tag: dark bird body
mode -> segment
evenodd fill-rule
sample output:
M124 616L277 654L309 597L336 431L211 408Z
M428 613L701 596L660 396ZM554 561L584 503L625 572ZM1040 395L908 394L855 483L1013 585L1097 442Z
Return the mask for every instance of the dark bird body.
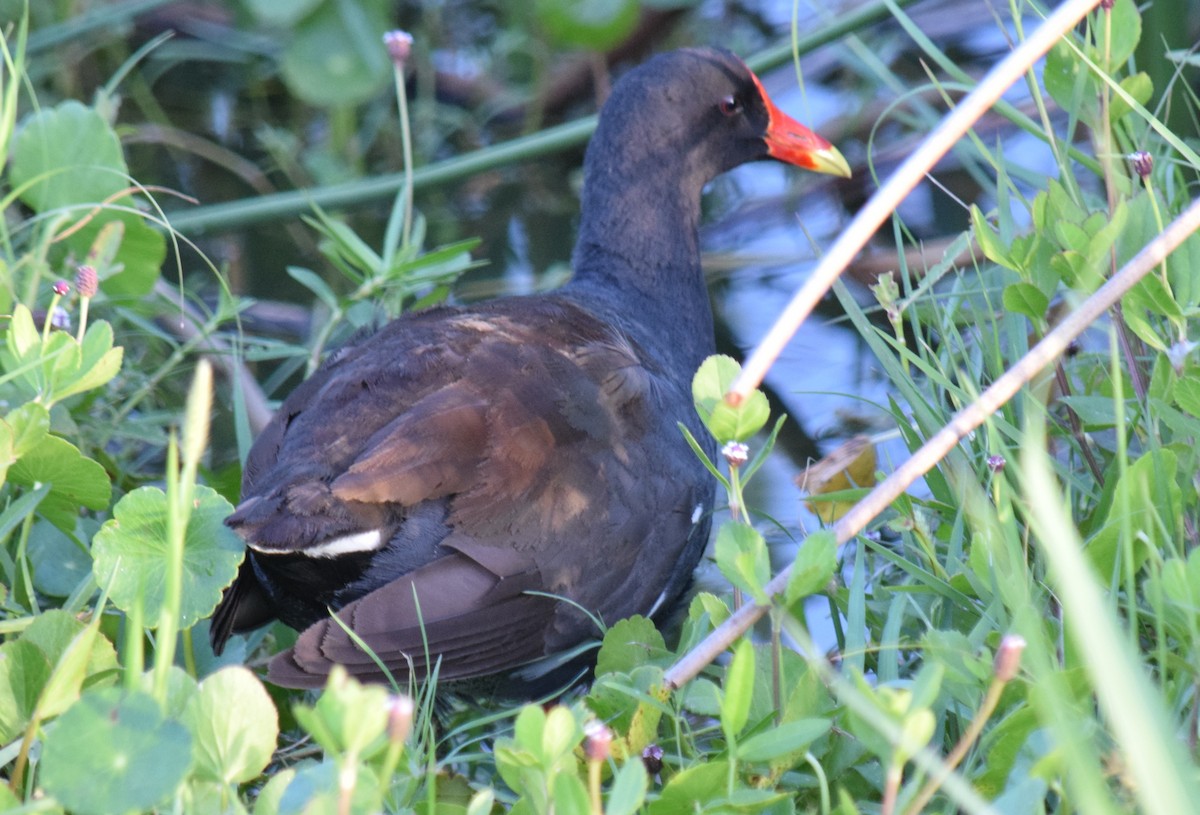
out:
M249 543L247 561L213 617L213 646L276 617L303 632L295 646L272 660L269 679L285 686L320 686L334 663L367 680L383 677L376 665L328 615L331 608L399 676L427 674L426 647L446 681L496 674L570 649L598 633L589 613L609 624L634 614L654 615L682 594L707 542L714 481L687 446L675 423L683 421L698 439L706 439L692 406L690 382L697 367L714 349L712 316L700 266L697 232L701 189L715 175L747 161L773 157L820 171L847 174L841 154L773 108L755 77L732 54L704 49L672 52L633 71L614 88L587 153L582 219L572 281L557 292L407 315L357 346L341 350L287 398L250 453L243 478L243 501L227 522Z

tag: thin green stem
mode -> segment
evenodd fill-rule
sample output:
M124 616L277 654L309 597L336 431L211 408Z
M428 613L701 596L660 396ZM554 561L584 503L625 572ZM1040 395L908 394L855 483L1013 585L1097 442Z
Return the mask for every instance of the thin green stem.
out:
M89 312L90 297L82 297L80 300L80 308L77 331L77 342L82 343L85 337L88 320Z
M811 751L806 751L804 758L805 761L813 771L817 778L820 798L820 811L821 815L829 815L831 808L831 799L827 777L821 764L812 753Z
M40 612L33 584L27 553L28 543L35 515L31 511L22 521L18 541L16 556L21 582L21 587L25 595L24 600L32 614L36 615Z
M166 701L169 670L174 661L175 644L178 630L179 610L182 588L183 549L186 526L186 511L181 506L182 485L179 470L179 448L176 434L172 432L168 443L166 473L166 559L163 577L164 583L162 604L157 625L153 673L154 695L162 702Z
M411 239L414 179L412 140L407 101L407 93L402 65L398 64L394 67L399 119L401 130L403 157L404 199L404 217L401 241L402 249L408 249Z

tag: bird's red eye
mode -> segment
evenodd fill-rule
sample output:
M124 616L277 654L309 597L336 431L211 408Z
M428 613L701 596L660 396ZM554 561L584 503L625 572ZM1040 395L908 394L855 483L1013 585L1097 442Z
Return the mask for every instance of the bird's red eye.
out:
M726 116L733 116L742 112L743 106L741 101L737 96L730 95L721 100L718 105L721 112Z

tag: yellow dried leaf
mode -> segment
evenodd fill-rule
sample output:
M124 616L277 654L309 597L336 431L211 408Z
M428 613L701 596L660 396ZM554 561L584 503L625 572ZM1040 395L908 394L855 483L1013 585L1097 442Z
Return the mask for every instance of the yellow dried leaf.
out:
M811 496L818 496L857 488L874 486L876 465L875 447L869 436L859 435L848 440L825 457L811 465L796 478L797 486ZM807 501L806 506L827 524L837 521L853 506L853 501Z

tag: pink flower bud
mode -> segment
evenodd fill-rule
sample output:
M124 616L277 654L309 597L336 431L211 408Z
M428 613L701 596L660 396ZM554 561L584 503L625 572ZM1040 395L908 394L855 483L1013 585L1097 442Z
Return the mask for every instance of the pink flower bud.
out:
M585 755L589 761L604 761L608 759L613 738L613 734L610 728L602 722L595 720L591 720L585 725L584 730L585 735L584 750Z
M388 697L387 706L388 717L387 730L389 740L395 743L401 743L406 740L411 730L414 710L414 704L412 699L405 695L394 695Z
M996 679L1003 682L1011 681L1019 672L1022 653L1026 646L1026 641L1020 635L1008 634L1003 637L995 656L993 668Z
M1153 155L1147 151L1139 150L1129 155L1129 159L1135 172L1143 180L1150 176L1153 169L1154 161Z
M404 67L411 53L413 38L411 34L401 30L393 30L384 34L383 40L392 61L399 69Z
M55 295L62 297L70 293L70 286L65 280L58 280L53 284L52 289Z
M732 441L725 444L721 451L726 460L731 467L738 467L746 463L749 458L749 447L743 442Z
M95 296L98 289L98 277L96 269L90 265L80 265L76 271L75 284L77 291L81 297L88 298Z

